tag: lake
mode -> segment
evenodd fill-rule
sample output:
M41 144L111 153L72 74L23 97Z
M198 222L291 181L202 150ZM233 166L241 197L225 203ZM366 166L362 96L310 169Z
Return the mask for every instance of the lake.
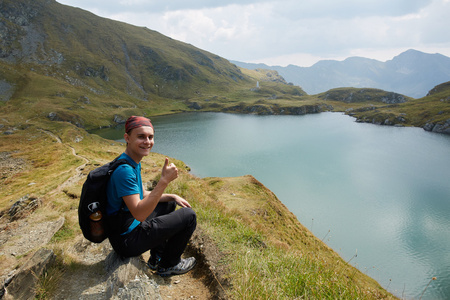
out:
M155 128L155 144L153 151L180 159L191 167L192 173L200 177L227 177L251 174L274 192L281 201L296 215L300 222L348 261L363 272L375 279L387 290L399 297L407 299L419 299L432 277L437 277L426 290L423 299L450 299L450 136L427 132L419 128L403 128L356 123L354 118L338 113L325 113L302 116L264 116L215 113L187 113L151 118ZM104 129L95 133L112 140L120 140L123 136L123 126L117 129Z

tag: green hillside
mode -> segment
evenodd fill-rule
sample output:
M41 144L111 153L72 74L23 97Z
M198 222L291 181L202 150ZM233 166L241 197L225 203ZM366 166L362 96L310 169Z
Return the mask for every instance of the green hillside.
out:
M242 73L240 69L223 58L190 45L171 39L152 30L102 18L83 10L62 5L53 0L7 0L0 3L1 40L0 45L0 93L2 109L8 113L21 111L26 119L48 117L54 120L68 121L80 127L89 128L110 125L122 120L131 113L151 115L188 110L199 107L191 100L202 100L219 99L232 102L247 98L251 88L256 86L256 78ZM273 84L249 97L270 97L278 91L296 96L304 93L298 86L294 89L285 83L272 80Z
M346 111L349 115L356 117L358 122L364 122L382 125L412 126L421 127L428 131L450 134L450 81L437 86L430 91L427 96L419 99L406 98L405 96L378 90L363 89L346 89L346 94L352 93L356 90L359 92L364 91L366 100L361 99L355 103L346 102L348 107ZM380 101L374 101L377 97Z

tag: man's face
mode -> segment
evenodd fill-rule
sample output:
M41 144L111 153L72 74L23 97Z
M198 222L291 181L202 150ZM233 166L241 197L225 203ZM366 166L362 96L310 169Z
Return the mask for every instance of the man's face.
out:
M132 158L140 160L143 157L149 155L150 151L154 144L154 131L152 127L147 126L144 126L133 129L129 134L125 132L124 139L128 143L127 147L127 151Z

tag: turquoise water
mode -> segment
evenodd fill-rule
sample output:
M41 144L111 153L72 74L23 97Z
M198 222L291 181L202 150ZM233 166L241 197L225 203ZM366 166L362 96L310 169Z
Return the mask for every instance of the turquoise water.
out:
M278 197L297 217L299 221L353 265L376 280L389 291L405 299L419 298L432 277L437 277L426 290L422 299L450 299L450 136L430 133L418 128L402 128L356 123L353 118L337 113L326 113L302 116L263 116L214 113L193 113L151 118L156 131L154 151L182 160L192 168L192 173L200 177L218 176L223 177L251 174L275 193ZM124 135L123 128L116 130L102 130L99 134L111 139L120 139Z

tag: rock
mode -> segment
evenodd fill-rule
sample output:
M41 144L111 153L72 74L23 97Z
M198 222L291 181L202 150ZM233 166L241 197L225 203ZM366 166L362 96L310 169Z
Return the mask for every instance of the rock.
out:
M23 255L32 250L43 247L47 244L56 232L64 225L65 218L61 216L58 220L39 223L35 222L24 222L16 226L12 226L12 229L0 232L0 254L18 256Z
M392 125L394 124L390 121L392 120L386 119L383 124L385 125L389 125L387 126Z
M158 282L156 280L160 277L152 276L142 257L123 258L115 253L107 239L100 244L92 243L80 236L73 246L73 247L66 250L65 254L77 257L78 263L84 267L67 271L59 282L55 292L51 298L56 300L67 299L144 299L157 300L161 299Z
M389 104L392 104L403 103L407 101L405 97L403 95L391 92L385 96L381 97L381 102Z
M109 275L106 284L106 299L161 299L158 288L158 286L154 280L149 278L143 271L145 265L139 257L123 258L113 251L105 258L105 268Z
M426 123L423 127L424 130L433 132L437 133L450 134L450 119L447 119L444 124Z
M55 256L52 250L41 248L32 256L30 260L25 263L13 277L5 282L5 299L35 299L35 288L39 278L44 272L55 260Z
M17 266L12 265L0 271L0 281L2 284L0 287L0 300L7 287L7 294L13 295L17 294L22 295L12 299L28 299L28 293L33 293L34 299L34 286L42 272L51 264L54 258L53 252L43 248L63 225L65 220L63 216L58 219L59 220L40 223L32 222L25 222L16 223L5 230L0 230L0 256L5 259L14 258L21 256L34 249L39 249L30 260L17 269ZM21 294L26 292L27 294Z
M3 102L9 101L9 100L12 96L14 93L14 86L5 80L3 79L1 80L0 81L0 101L5 101Z
M152 279L148 278L146 275L142 275L129 282L125 287L118 290L117 294L112 296L110 299L141 299L154 300L158 300L162 299L161 295L160 295L158 286L156 282Z
M12 130L8 130L6 131L2 134L9 135L15 134L14 133L14 131Z
M190 102L189 104L188 102L188 107L193 109L198 110L202 109L202 106L197 102Z
M50 112L47 116L47 118L51 120L52 121L62 121L58 116L56 112Z
M72 139L75 143L79 143L79 142L83 141L84 137L83 136L79 136L79 135L74 138L76 139Z
M118 115L114 115L114 117L113 121L118 124L124 124L126 122L126 118L121 117L123 116Z
M433 127L434 129L435 124L433 123L426 123L423 127L424 130L428 131L432 131Z
M87 96L83 95L84 96L80 96L76 102L81 102L85 104L91 104L90 100Z
M21 198L12 205L8 211L8 215L11 221L15 220L23 216L32 212L42 204L42 200L41 199L34 196L31 196L27 195Z
M443 124L436 124L432 130L432 132L448 134L450 134L450 123L447 119L447 122Z

